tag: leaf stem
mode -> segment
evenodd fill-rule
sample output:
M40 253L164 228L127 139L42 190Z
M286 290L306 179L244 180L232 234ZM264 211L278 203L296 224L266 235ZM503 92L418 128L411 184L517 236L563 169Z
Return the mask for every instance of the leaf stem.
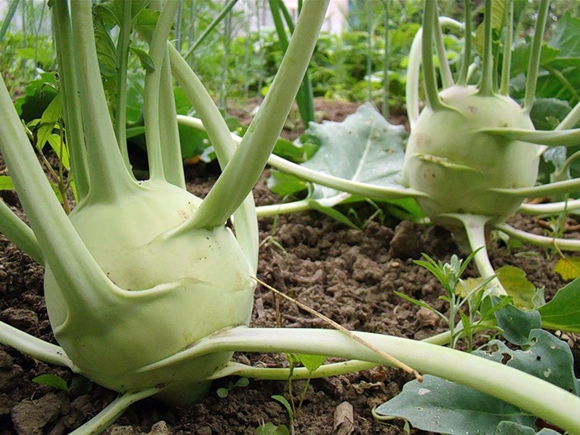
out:
M437 9L437 0L424 0L424 6L422 40L422 58L424 77L424 82L426 98L426 104L434 111L444 110L446 107L442 103L439 97L437 83L435 67L433 59L433 35L435 31L435 23L438 22Z
M484 27L484 39L483 58L482 75L478 95L485 96L491 96L494 92L494 60L492 50L493 41L492 40L492 0L485 0Z
M424 374L431 374L475 389L513 404L572 433L580 433L580 418L576 412L580 404L580 398L555 385L516 369L481 357L448 348L408 339L370 333L354 332L358 336L375 347L379 348ZM305 329L253 328L239 327L222 331L199 341L195 345L178 355L144 368L145 372L163 365L172 364L184 358L197 358L203 355L220 351L265 352L277 352L321 354L332 357L361 360L384 365L384 359L371 350L339 331L319 329Z
M269 92L230 162L190 221L192 227L211 227L223 225L232 213L236 210L258 180L280 133L302 80L317 40L318 35L324 19L329 0L310 0L305 3L290 44Z
M119 29L119 35L116 53L119 64L117 79L117 83L115 105L115 128L117 141L119 145L123 160L128 169L131 167L128 154L126 132L126 114L127 94L126 94L130 39L131 33L132 11L132 6L133 2L129 1L122 2L123 12L123 21Z
M532 109L535 97L537 80L540 65L543 37L548 14L549 0L541 0L538 10L534 35L532 43L530 59L528 65L528 67L525 90L525 100L523 109L525 113L529 114Z
M503 54L501 81L499 92L502 95L509 96L509 85L511 69L512 48L513 32L514 8L513 0L507 0L506 6L505 25L506 29Z
M460 72L457 83L460 86L466 86L467 84L468 75L469 67L471 59L472 37L472 13L471 9L472 7L471 0L464 0L465 20L464 38L463 55Z
M79 93L77 66L73 57L67 54L74 51L72 42L71 23L67 0L56 0L53 9L54 30L56 50L60 76L60 83L63 105L63 116L66 126L65 133L67 147L70 157L72 174L75 182L77 202L81 202L87 195L89 191L89 173L85 148L85 141Z
M71 3L73 39L76 66L82 104L82 116L85 133L87 155L91 165L89 174L91 187L86 199L95 202L111 202L119 199L136 187L136 183L124 163L122 159L111 120L99 71L99 65L97 57L92 18L91 1L85 0L78 0Z
M161 180L165 181L165 176L162 155L162 150L160 128L160 110L159 105L162 69L163 63L167 49L167 40L180 2L176 0L171 0L166 2L162 10L152 36L151 40L149 53L152 61L155 66L155 70L147 72L145 80L145 96L144 100L145 130L150 177L151 180Z

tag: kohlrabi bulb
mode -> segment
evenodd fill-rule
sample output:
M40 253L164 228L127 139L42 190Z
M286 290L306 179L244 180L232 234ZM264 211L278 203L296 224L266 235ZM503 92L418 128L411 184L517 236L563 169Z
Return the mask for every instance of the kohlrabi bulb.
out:
M479 129L504 127L533 130L534 126L528 114L511 98L499 95L485 96L478 95L476 87L453 86L440 93L441 101L452 109L435 111L428 107L424 108L411 132L407 146L403 169L403 184L428 195L417 200L428 216L433 217L445 213L467 213L488 216L502 220L516 211L522 201L520 197L494 192L495 188L521 188L534 186L537 177L539 160L539 146L528 143L506 139L480 132Z
M225 328L249 324L253 304L254 278L255 274L231 230L224 226L213 228L184 230L187 221L197 208L201 200L185 191L165 183L148 182L138 188L138 192L118 203L82 204L69 216L86 246L111 282L110 286L96 290L94 307L90 307L92 316L82 316L87 307L78 310L78 301L66 296L50 269L46 270L45 291L48 311L56 338L69 357L87 377L99 384L117 391L141 390L161 385L182 384L191 389L197 380L203 380L229 361L231 353L218 353L157 370L142 372L141 368L177 354L203 338ZM85 291L94 291L89 283Z

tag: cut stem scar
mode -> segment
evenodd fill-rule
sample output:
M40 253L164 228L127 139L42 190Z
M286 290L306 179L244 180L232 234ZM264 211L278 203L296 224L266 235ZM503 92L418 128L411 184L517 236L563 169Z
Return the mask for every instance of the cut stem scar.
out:
M264 282L254 276L256 281L274 293L295 304L300 308L321 319L335 328L382 357L391 364L402 369L408 373L412 374L418 382L423 382L423 376L414 369L395 358L368 342L361 338L331 319L302 303L290 297Z

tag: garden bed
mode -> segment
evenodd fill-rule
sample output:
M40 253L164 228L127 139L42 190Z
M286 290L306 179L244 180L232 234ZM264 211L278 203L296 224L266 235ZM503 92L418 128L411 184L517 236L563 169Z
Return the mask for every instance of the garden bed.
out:
M370 218L371 212L361 206L355 207L362 230L352 229L316 212L294 214L277 218L265 218L260 221L261 239L259 278L272 286L338 322L348 329L422 339L443 330L436 316L401 299L393 291L400 291L444 310L439 283L426 271L412 262L423 253L443 262L460 252L453 235L443 228L419 226L387 216ZM49 366L6 347L0 354L0 434L57 434L68 433L99 412L116 396L114 392L77 380L66 370ZM261 424L288 425L289 419L284 407L270 396L283 395L290 400L289 383L250 380L248 386L231 388L223 399L217 395L217 388L225 388L237 379L224 379L216 382L206 400L187 408L172 408L149 399L132 406L106 434L253 434ZM410 377L400 370L380 367L359 373L312 381L306 390L302 404L295 414L294 425L296 434L405 434L402 421L380 422L373 420L371 409L396 395ZM54 342L43 300L42 269L0 235L0 319L29 333ZM507 264L522 268L533 285L546 288L547 297L565 284L552 269L555 261L542 250L524 245L517 249L509 249L500 242L492 242L489 249L493 265L497 268ZM263 327L328 327L325 323L285 301L276 299L268 289L258 286L251 325ZM188 186L194 193L203 195L216 175L216 166L199 164L187 167ZM287 358L282 355L237 354L235 358L243 362L266 366L288 366ZM68 392L32 382L32 378L49 373L62 377L71 386ZM276 204L281 200L269 191L262 180L254 190L257 204ZM532 220L515 216L511 223L517 227L541 232L541 228ZM294 381L291 385L296 408L307 382ZM18 199L7 192L3 197L10 206L19 207Z

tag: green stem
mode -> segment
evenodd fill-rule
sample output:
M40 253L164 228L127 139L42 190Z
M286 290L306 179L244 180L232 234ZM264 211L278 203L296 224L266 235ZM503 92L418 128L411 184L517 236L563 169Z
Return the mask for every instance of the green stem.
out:
M5 346L9 346L15 348L20 352L46 363L69 368L74 372L79 373L79 369L75 365L66 355L61 347L52 344L26 333L3 322L0 322L0 342Z
M513 404L572 433L580 433L580 417L577 412L580 407L580 398L570 392L529 374L494 361L460 351L403 338L367 333L358 332L354 333L367 343L402 361L422 373L437 376L475 389ZM180 354L142 369L143 372L169 364L173 364L184 358L197 358L203 355L220 351L304 353L328 355L332 357L361 360L383 365L385 361L381 355L339 331L333 330L299 329L271 329L238 327L220 332L199 341L193 346Z
M471 9L472 7L471 0L464 0L465 20L465 24L463 54L460 72L457 82L459 86L466 86L467 84L469 67L471 60L472 36L472 13Z
M524 214L537 215L552 215L559 214L565 211L572 211L580 209L580 199L568 199L570 200L557 202L542 204L522 204L518 210L518 213Z
M71 3L73 38L73 43L79 83L83 124L85 132L87 156L92 165L89 174L91 188L87 196L91 202L112 202L118 200L137 186L132 176L123 162L116 139L100 75L93 28L91 2L87 0L78 0Z
M217 26L224 18L230 11L237 2L237 0L230 0L224 7L220 12L191 46L183 57L186 59L190 56L205 39L206 37L210 35Z
M405 188L391 188L353 181L315 171L289 161L278 156L272 154L268 160L268 164L284 172L289 173L305 180L341 191L374 199L382 199L386 200L413 197L421 197L427 194L413 189ZM205 130L204 125L201 121L195 118L182 116L178 116L178 121L182 124L195 128ZM243 139L231 132L231 136L238 145Z
M530 59L528 65L525 94L524 113L529 114L532 109L535 97L538 73L539 71L541 56L541 51L544 32L548 14L549 0L541 0L539 5L531 51Z
M116 136L120 149L123 160L129 170L131 166L129 159L127 146L126 127L126 112L127 96L126 92L129 55L129 49L131 32L132 16L132 1L126 1L122 3L123 5L123 22L119 29L119 35L116 53L119 64L117 78L117 84L115 106L115 125Z
M304 367L284 368L273 368L255 367L234 362L230 362L226 367L212 375L211 379L219 379L229 376L235 376L251 378L260 380L283 381L291 381L326 378L327 377L343 375L370 369L378 366L378 364L355 360L349 360L343 362L324 364L314 371L310 371Z
M147 140L147 149L150 177L151 180L165 181L164 167L162 159L160 125L159 119L160 113L159 101L160 97L161 77L163 62L167 48L167 39L172 27L176 12L179 6L179 1L175 0L171 0L166 2L162 10L152 36L151 40L149 53L152 61L155 66L155 70L147 72L145 80L145 95L144 104L146 140Z
M389 12L390 6L390 0L383 0L384 16L384 46L383 69L383 95L382 108L381 112L384 118L388 120L390 116L389 109L389 68L390 52L389 29L390 25L389 20L390 16Z
M439 97L435 67L433 59L433 36L435 31L435 23L438 22L437 9L437 0L424 0L424 6L422 40L422 58L424 77L424 82L426 98L426 104L434 111L439 111L447 108L441 101Z
M87 195L89 191L89 175L85 145L85 141L79 92L77 67L73 57L67 54L74 52L71 24L68 6L68 2L63 0L57 0L53 8L53 19L56 49L60 75L60 82L63 105L63 116L66 126L65 131L67 148L70 156L72 176L75 182L77 203L82 201Z
M575 105L575 106L568 114L560 123L554 130L562 130L571 129L575 127L580 121L580 102Z
M434 25L435 41L436 51L439 62L439 67L443 88L446 89L454 85L454 81L446 53L442 29L438 15L437 17L436 15Z
M276 216L282 214L287 214L294 213L311 210L312 208L311 203L313 200L304 199L306 200L295 201L287 203L276 204L263 206L259 206L255 209L258 217Z
M514 7L513 0L508 0L506 4L506 15L505 19L506 27L506 35L504 44L501 83L499 93L505 96L509 96L509 86L511 67L512 50L513 32Z
M89 311L103 300L108 298L107 287L112 285L83 243L55 195L41 167L19 119L3 81L0 80L0 150L9 170L21 203L42 251L45 266L49 266L63 292L67 305L83 310ZM84 291L88 285L99 288L100 292ZM118 152L118 147L113 148Z
M42 265L44 264L44 259L42 251L34 234L30 227L25 224L4 202L3 200L0 200L0 232L9 240L38 263Z
M510 236L524 241L531 244L545 248L551 248L555 246L564 251L580 251L580 240L574 239L566 239L551 237L537 235L516 229L505 223L498 223L494 227Z
M324 19L329 0L310 0L305 3L290 44L269 92L230 162L190 221L191 227L212 227L223 225L250 192L260 176L280 133L302 80L317 40L318 35Z
M236 149L232 136L226 123L211 97L199 79L184 59L179 54L172 45L168 44L172 73L201 119L195 119L197 127L206 131L213 146L222 171L231 159ZM234 220L236 231L236 236L254 271L257 269L258 257L258 227L253 196L250 192L246 197L241 206L234 214ZM180 123L186 122L190 118L179 115L176 117Z
M553 182L549 184L525 188L508 189L504 188L490 189L490 191L521 198L537 198L561 194L569 194L575 192L580 192L580 179L572 179L558 182Z
M100 433L109 426L130 406L135 403L148 397L151 397L163 390L161 388L155 388L136 392L129 392L122 395L117 398L98 414L89 421L74 431L69 434L71 435L91 435Z
M484 133L496 136L506 137L506 139L515 140L526 142L532 146L536 144L544 145L548 147L565 146L575 146L580 144L580 129L558 130L549 131L543 130L534 130L511 128L496 128L494 129L481 129L476 131L479 133Z
M463 225L466 231L470 246L472 252L478 251L473 258L481 276L485 280L489 279L488 288L492 289L492 295L497 296L503 296L508 295L500 282L495 276L495 272L488 256L486 245L485 227L489 223L490 218L485 216L461 214L444 214L442 216L459 220Z
M493 42L492 39L492 0L485 0L484 27L484 39L483 58L482 75L479 90L479 95L484 96L491 96L494 92L494 85L493 81L494 77L494 61L492 51Z
M0 29L0 42L3 40L8 29L17 10L19 3L20 0L12 0L9 7L7 14L4 19L2 23L2 25Z
M164 110L160 110L159 119L160 134L162 139L162 156L163 168L166 180L170 183L183 189L187 188L186 187L178 126L176 119L177 116L175 104L175 98L170 63L169 55L166 51L164 58L161 74L161 79L159 101Z

